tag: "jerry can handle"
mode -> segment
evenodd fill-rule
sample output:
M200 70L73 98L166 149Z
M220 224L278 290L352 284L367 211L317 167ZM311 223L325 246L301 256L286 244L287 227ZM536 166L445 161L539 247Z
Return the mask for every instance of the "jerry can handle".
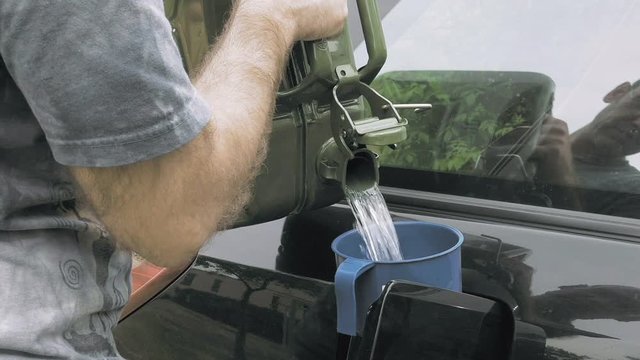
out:
M370 83L382 68L387 58L387 52L377 0L357 0L357 5L365 42L368 58L368 63L358 70L360 80L366 83ZM289 89L283 90L278 92L278 98L282 100L286 100L301 94L315 82L324 80L335 84L334 73L335 67L332 61L330 50L326 38L312 42L311 46L306 46L310 71L301 82Z
M382 68L387 58L387 49L380 15L377 0L357 0L357 4L367 52L368 56L368 63L358 70L360 81L369 84L377 75Z

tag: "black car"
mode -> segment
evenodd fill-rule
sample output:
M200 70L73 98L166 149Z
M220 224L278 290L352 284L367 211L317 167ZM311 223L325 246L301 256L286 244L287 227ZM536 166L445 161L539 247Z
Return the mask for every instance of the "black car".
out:
M640 158L635 153L640 152L640 94L637 70L640 59L638 42L640 6L634 1L569 0L513 1L380 0L378 4L386 39L386 64L365 81L394 104L417 104L408 109L399 107L399 115L408 120L406 140L394 146L366 146L380 155L379 183L393 217L447 224L462 230L465 237L462 253L462 294L397 280L388 284L369 310L364 332L352 338L336 333L336 309L333 276L337 268L330 244L337 236L353 228L354 219L338 185L312 181L316 171L309 151L331 137L330 83L318 68L318 44L296 44L279 97L269 158L256 186L255 198L237 227L213 238L188 269L161 269L143 261L133 270L134 294L115 333L121 355L132 359L640 359L640 221ZM188 71L192 70L222 27L231 1L168 0L164 2ZM361 34L357 8L353 6L348 30L338 40L325 42L331 56L363 65L373 50L371 28ZM352 114L368 116L361 97L353 97L341 102ZM320 74L302 90L291 96L308 77ZM420 109L419 104L431 104L431 110Z

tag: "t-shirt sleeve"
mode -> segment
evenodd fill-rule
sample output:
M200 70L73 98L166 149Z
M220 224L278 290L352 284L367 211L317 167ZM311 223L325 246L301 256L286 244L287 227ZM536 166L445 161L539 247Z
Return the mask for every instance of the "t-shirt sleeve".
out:
M194 89L183 67L179 52L173 40L171 27L164 15L163 2L159 0L106 1L102 0L67 1L57 0L26 1L22 0L1 0L0 5L0 53L8 70L25 97L44 132L56 160L63 165L97 167L122 165L152 158L176 149L190 141L204 128L210 117L210 110Z

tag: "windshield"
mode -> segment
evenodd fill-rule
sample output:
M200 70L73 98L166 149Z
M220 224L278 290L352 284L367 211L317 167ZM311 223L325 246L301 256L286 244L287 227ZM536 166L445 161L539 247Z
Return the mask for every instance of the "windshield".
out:
M383 165L389 168L421 171L423 190L443 192L628 217L640 217L640 207L631 203L628 195L640 195L640 103L637 65L640 60L640 48L635 38L640 31L640 4L634 1L566 0L510 1L506 0L478 1L413 0L387 1L380 2L389 58L373 86L395 103L432 103L434 107L430 113L417 114L410 110L401 113L410 120L408 140L400 144L398 150L380 149ZM472 194L462 188L481 187L493 181L506 181L513 185L509 194L501 184L499 194L474 190ZM357 33L354 37L356 60L359 66L367 62L366 50ZM446 186L425 175L430 172L457 176L455 182L448 178ZM474 184L462 181L460 176L472 176ZM478 178L486 179L478 186Z

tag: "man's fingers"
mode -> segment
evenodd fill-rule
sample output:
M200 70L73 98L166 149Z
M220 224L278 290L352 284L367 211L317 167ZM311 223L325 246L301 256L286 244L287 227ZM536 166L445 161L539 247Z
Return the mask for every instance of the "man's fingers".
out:
M541 129L541 133L546 134L544 133L564 134L569 135L569 131L567 123L565 121L552 117L548 117L543 124Z

